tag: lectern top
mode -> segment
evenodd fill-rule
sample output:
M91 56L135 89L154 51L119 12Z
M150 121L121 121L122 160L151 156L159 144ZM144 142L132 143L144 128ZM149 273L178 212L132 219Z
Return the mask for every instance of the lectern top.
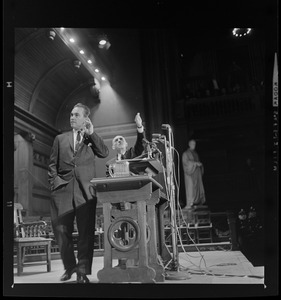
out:
M90 181L93 186L98 192L107 191L111 191L137 189L142 187L149 183L152 183L152 189L154 190L159 189L163 189L162 185L160 184L154 179L150 176L146 175L135 175L137 176L117 177L110 177L94 178Z
M135 174L137 174L150 173L155 175L161 173L163 173L163 167L160 161L156 159L148 159L146 158L140 159L134 158L136 159L131 159L123 160L129 162L129 167L131 172Z

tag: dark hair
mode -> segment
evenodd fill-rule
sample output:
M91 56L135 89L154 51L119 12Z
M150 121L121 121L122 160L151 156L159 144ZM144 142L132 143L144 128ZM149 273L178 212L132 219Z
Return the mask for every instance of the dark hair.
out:
M80 107L84 109L84 115L85 117L89 117L90 113L90 111L89 107L81 103L78 103L73 106L75 107Z

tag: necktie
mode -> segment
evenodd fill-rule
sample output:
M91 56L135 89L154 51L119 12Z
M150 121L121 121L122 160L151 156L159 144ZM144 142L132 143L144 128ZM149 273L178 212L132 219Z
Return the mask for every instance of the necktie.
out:
M79 147L79 144L81 140L81 132L79 131L78 130L77 134L75 146L75 151L76 153Z

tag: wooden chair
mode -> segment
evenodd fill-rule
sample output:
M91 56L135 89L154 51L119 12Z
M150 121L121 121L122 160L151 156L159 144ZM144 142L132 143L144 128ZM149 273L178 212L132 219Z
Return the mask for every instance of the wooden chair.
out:
M25 257L25 247L43 246L45 247L46 255L47 272L51 272L51 244L52 238L47 238L40 236L46 234L45 230L47 225L45 221L41 220L30 222L23 222L22 215L23 206L19 203L14 203L14 244L17 250L17 275L20 276L23 272L24 261Z
M204 210L200 211L194 212L195 218L195 226L197 237L196 236L198 244L199 243L202 241L208 241L211 243L213 243L212 232L212 225L210 211L207 211Z

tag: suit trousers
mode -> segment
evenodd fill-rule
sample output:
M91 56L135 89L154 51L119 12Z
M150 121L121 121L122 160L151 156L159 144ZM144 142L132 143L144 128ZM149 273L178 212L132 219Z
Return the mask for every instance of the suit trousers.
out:
M56 213L57 210L53 201L51 201L51 208L52 224L56 240L58 244L61 256L65 270L71 270L76 266L78 272L85 274L91 274L91 270L94 252L95 222L96 207L97 199L85 200L85 203L77 207L75 207L73 196L72 199L64 199L67 201L73 201L73 210L67 212L58 216ZM79 238L78 236L77 249L77 262L75 255L72 234L74 230L74 225L75 217ZM69 197L68 193L65 195ZM73 183L77 185L77 182Z

